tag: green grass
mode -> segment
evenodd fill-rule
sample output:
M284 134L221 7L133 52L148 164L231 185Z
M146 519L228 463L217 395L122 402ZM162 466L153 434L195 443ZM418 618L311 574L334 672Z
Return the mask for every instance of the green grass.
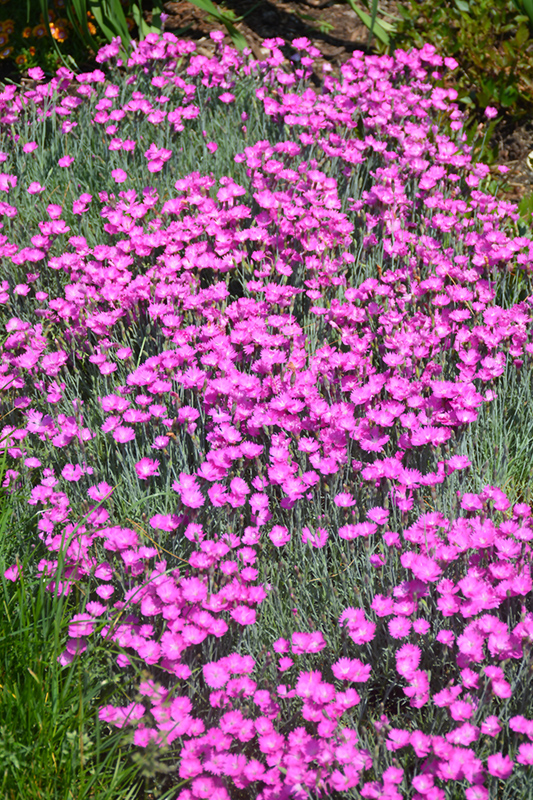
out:
M132 800L138 796L144 780L140 775L140 768L129 757L127 744L119 731L113 734L98 721L97 710L111 682L104 675L100 653L98 673L92 671L93 659L78 660L72 665L63 668L57 661L66 637L69 619L80 598L68 598L46 590L47 578L36 574L36 557L28 545L35 533L32 517L17 522L14 518L11 497L2 491L0 508L0 796L9 800L81 800L92 798L100 800ZM18 562L24 576L14 584L3 577L6 567L11 564L14 549L18 551Z

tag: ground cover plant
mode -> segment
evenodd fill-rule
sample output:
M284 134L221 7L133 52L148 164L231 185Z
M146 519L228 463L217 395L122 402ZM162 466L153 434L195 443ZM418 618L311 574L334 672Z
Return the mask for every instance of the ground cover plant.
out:
M60 605L63 624L52 627L59 690L77 683L82 700L73 750L95 793L113 760L105 743L121 740L135 795L195 798L514 798L531 796L533 705L529 689L533 632L530 527L531 278L532 240L518 230L518 210L488 193L489 167L473 162L455 89L434 85L444 75L451 85L456 62L430 47L378 57L356 52L337 80L326 71L319 91L307 85L317 51L305 38L291 42L301 57L287 65L279 38L265 42L271 55L259 64L220 43L215 58L195 54L195 44L150 33L123 64L118 39L98 52L98 68L76 76L63 66L52 81L33 69L33 88L7 86L0 95L2 175L0 391L6 464L3 488L16 535L3 537L3 596L20 617L27 586L40 615L45 595ZM4 757L4 791L15 791L21 770ZM81 756L84 738L99 745Z

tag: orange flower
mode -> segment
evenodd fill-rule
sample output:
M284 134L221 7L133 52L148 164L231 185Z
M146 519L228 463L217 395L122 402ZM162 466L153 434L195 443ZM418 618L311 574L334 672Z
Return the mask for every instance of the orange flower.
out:
M5 59L9 57L13 51L14 47L7 47L2 50L0 50L0 59Z
M29 55L32 57L36 55L36 48L32 46L32 47L29 48Z
M13 19L9 19L4 21L3 26L3 32L9 35L13 33L15 29L15 25Z
M23 29L22 33L22 37L24 38L28 38L32 36L32 29L31 27L27 27Z
M51 28L52 37L57 41L65 41L68 37L66 30L62 27L57 27L51 23L50 30Z
M9 41L9 37L4 35L0 34L0 47L2 47L4 45Z
M88 22L88 29L91 34L91 35L95 35L97 31L96 32L96 28L92 22Z
M47 31L46 27L42 24L39 24L33 28L33 35L38 38L41 38L47 36Z
M22 54L21 54L15 59L15 63L19 66L23 66L26 62L26 56Z
M135 23L133 19L129 17L126 17L126 21L127 25L129 31L132 31L135 25Z

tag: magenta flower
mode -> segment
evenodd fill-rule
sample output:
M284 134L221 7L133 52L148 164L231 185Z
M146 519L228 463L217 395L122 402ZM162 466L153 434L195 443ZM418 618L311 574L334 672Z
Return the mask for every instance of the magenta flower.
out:
M231 617L238 623L243 626L247 625L251 625L255 623L256 619L256 614L255 610L243 605L238 605L230 611Z
M179 524L179 517L175 514L157 514L149 519L151 527L161 530L169 532L176 529Z
M62 477L66 480L71 482L75 482L79 481L84 474L84 469L80 465L66 464L61 473Z
M488 735L492 737L496 737L502 729L497 716L491 715L485 719L481 725L481 733Z
M388 621L388 629L391 636L395 639L401 639L407 637L411 630L412 624L409 618L402 616L397 616Z
M126 426L118 426L113 432L113 437L117 442L122 443L126 443L135 439L135 432L133 428Z
M230 675L224 667L215 662L211 662L202 666L202 671L205 682L210 686L215 689L223 687L228 682Z
M474 713L474 709L471 703L465 701L457 700L451 703L449 707L452 718L457 721L464 721L470 719Z
M187 602L194 603L201 603L207 596L207 589L204 583L199 579L195 577L191 577L189 578L185 578L181 581L180 586L183 597Z
M139 478L142 480L146 480L150 477L159 475L158 469L160 464L158 460L145 457L135 464L135 469Z
M280 525L275 525L269 533L269 537L274 545L277 547L283 546L289 542L291 537L289 532L287 528Z
M487 762L487 768L489 773L494 776L503 780L509 778L513 770L513 760L508 756L503 756L502 753L497 753L488 757Z
M20 574L18 565L13 565L7 568L4 573L4 578L12 582L16 582L18 579Z
M69 155L65 155L58 160L58 166L63 168L67 168L71 166L71 165L74 161L73 157Z
M302 530L302 543L305 544L309 543L313 548L320 548L324 547L329 537L328 532L322 528L317 528L313 533L309 528L305 527Z
M95 626L95 619L89 614L83 612L72 617L69 625L68 636L74 639L78 637L87 636L91 635L93 633Z
M28 73L29 77L33 80L39 81L45 79L45 74L41 68L42 67L35 67L28 69Z
M106 497L111 495L113 491L113 487L105 482L101 482L96 486L90 487L88 490L88 495L93 499L98 502Z
M533 744L529 743L523 743L519 745L519 751L517 756L516 761L521 764L527 766L533 765Z
M127 174L122 168L118 168L111 171L111 174L114 179L116 183L120 184L125 182L128 178Z
M421 650L417 645L406 644L399 649L396 654L396 660L397 672L408 680L410 680L412 675L418 667L421 657Z
M38 194L44 192L46 187L42 186L39 182L34 182L29 183L31 184L28 187L27 192L33 195L34 194Z

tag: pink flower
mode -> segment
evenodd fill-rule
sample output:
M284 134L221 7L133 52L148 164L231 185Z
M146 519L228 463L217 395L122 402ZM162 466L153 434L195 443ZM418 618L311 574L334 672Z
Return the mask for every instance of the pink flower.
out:
M281 657L279 661L278 668L280 672L283 672L291 668L294 663L292 659L289 657Z
M486 115L488 119L492 119L496 117L498 114L497 109L493 107L487 106L485 109L485 115Z
M280 525L275 525L269 533L269 537L274 545L277 547L283 546L289 542L291 537L289 532L287 528Z
M302 543L305 544L309 543L312 546L316 548L320 548L324 547L329 537L328 532L322 528L317 528L313 533L309 528L305 527L302 530Z
M61 474L64 479L73 482L77 482L84 474L84 469L79 465L67 464L62 470Z
M381 507L374 507L367 512L367 516L374 522L378 524L385 524L389 516L389 511Z
M226 91L220 95L218 99L222 102L226 104L232 103L235 99L235 95L231 93Z
M85 613L81 613L72 617L69 626L68 634L71 638L75 638L83 636L88 636L93 633L96 621L94 619L90 614Z
M409 681L418 667L421 657L421 650L417 645L406 644L397 651L396 656L396 665L398 673Z
M44 71L39 67L36 67L28 69L28 74L31 79L39 81L44 79L45 75Z
M487 764L488 772L495 777L505 780L511 775L513 768L513 760L508 756L504 756L499 752L488 757Z
M111 171L111 174L114 179L116 183L120 184L125 182L129 176L127 174L122 168L118 168Z
M205 144L210 153L214 154L217 150L218 148L218 144L214 142L209 142Z
M411 621L407 617L401 616L397 616L388 621L388 629L391 636L395 639L402 639L409 635L412 625Z
M169 532L176 529L179 524L178 516L170 514L165 515L161 514L157 514L149 519L151 527L161 530Z
M185 578L181 581L180 586L183 597L188 603L201 603L207 598L207 588L203 582L197 577L191 577L189 578Z
M449 707L452 718L457 721L464 721L470 719L474 713L474 709L471 703L465 701L457 700L451 703Z
M516 759L519 764L530 766L528 765L533 765L533 744L529 743L524 743L519 745L519 753Z
M430 629L430 623L426 620L422 618L417 618L413 623L413 628L415 632L421 635L425 635Z
M308 699L312 698L316 689L322 681L322 673L319 671L312 671L310 672L302 672L299 677L296 686L296 694L303 699Z
M24 153L31 153L38 149L38 145L37 143L33 141L34 142L29 142L24 145L22 149Z
M94 500L98 502L111 495L114 490L110 485L104 482L100 482L97 486L93 486L88 489L88 495Z
M19 568L17 565L13 565L6 569L4 573L4 578L12 582L17 582L19 575Z
M215 662L211 662L202 666L202 671L205 682L211 687L216 689L224 686L228 681L230 677L229 672L221 665Z
M345 492L339 494L335 496L334 501L337 506L342 507L351 507L355 505L355 500L351 494Z
M256 619L256 614L255 610L243 605L238 605L230 611L231 617L238 623L243 626L247 625L251 625L255 623Z
M133 428L126 426L118 426L113 433L113 437L117 442L122 443L126 443L135 439L135 432Z
M135 464L135 469L139 478L145 480L152 476L156 476L159 475L158 469L160 464L158 460L145 457Z
M332 670L335 677L340 680L346 680L356 682L365 682L368 680L371 670L371 666L363 664L359 659L355 659L341 658L332 665Z
M27 190L27 192L33 195L34 194L38 194L44 192L46 188L39 183L37 182L31 182Z
M423 555L418 555L409 562L409 567L415 576L420 580L426 582L436 582L442 573L442 570L435 561ZM404 556L409 554L404 554L401 558L402 564L404 564Z
M65 155L58 160L58 165L59 167L68 168L74 162L74 158L72 156L66 155Z
M497 716L491 715L485 719L481 725L481 732L492 737L496 737L502 729Z

